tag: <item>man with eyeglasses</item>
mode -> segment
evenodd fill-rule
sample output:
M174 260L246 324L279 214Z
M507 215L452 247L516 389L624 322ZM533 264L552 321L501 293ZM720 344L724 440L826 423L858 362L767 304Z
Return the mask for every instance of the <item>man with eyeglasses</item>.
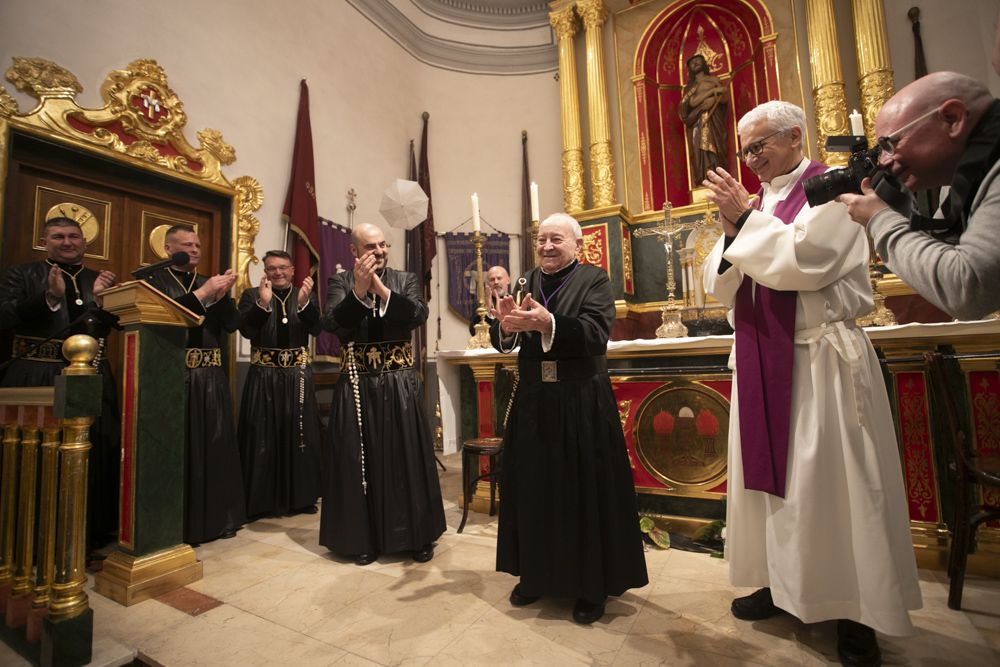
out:
M263 256L264 274L258 286L244 291L239 301L240 333L251 342L251 362L241 399L238 437L248 518L303 513L317 513L316 501L320 494L320 427L309 348L310 336L318 335L320 314L313 291L313 279L307 275L297 290L293 283L294 267L290 254L280 250L270 250Z
M351 234L354 267L329 278L321 327L337 335L341 343L341 375L334 389L329 427L330 443L326 449L320 533L320 544L364 567L383 554L408 552L416 562L428 562L434 555L434 544L446 527L430 424L423 403L423 381L414 367L412 331L427 320L428 310L417 275L388 268L389 246L382 231L373 224L358 224Z
M834 201L810 208L801 182L828 169L803 157L806 118L799 106L772 100L750 111L738 123L742 159L763 185L755 200L732 175L720 169L708 175L709 200L718 206L724 234L705 261L705 291L727 305L736 337L730 366L734 368L729 445L726 552L732 585L760 589L732 602L732 614L742 620L761 620L786 611L807 623L838 619L838 655L844 665L879 665L881 660L875 630L892 635L913 634L908 610L922 606L900 463L890 407L877 356L867 336L854 320L874 308L869 278L867 241L861 227L847 225L846 207Z
M930 219L915 215L905 216L892 209L874 193L867 179L862 183L862 195L843 194L837 199L847 205L852 219L868 228L876 249L889 268L926 299L955 318L970 320L980 319L1000 307L1000 215L1000 106L984 84L966 76L952 72L935 72L909 84L886 102L877 116L875 128L881 150L880 163L912 191L951 185L950 190L935 218Z

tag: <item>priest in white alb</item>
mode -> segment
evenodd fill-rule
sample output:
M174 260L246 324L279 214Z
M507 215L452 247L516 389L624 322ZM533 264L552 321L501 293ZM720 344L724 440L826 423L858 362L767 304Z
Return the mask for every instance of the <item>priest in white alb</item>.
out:
M838 656L844 665L878 665L882 661L875 632L903 636L914 632L908 612L921 604L900 460L887 393L877 357L867 335L854 321L874 308L868 272L869 249L863 229L849 230L846 207L835 202L809 207L801 182L828 170L826 166L803 157L805 118L800 107L774 100L754 108L739 121L740 156L763 184L755 199L729 174L720 168L707 176L708 198L718 206L724 233L705 263L705 290L727 306L736 337L731 362L734 371L730 436L726 552L732 584L760 589L731 603L733 615L744 620L760 620L786 611L807 623L838 619Z

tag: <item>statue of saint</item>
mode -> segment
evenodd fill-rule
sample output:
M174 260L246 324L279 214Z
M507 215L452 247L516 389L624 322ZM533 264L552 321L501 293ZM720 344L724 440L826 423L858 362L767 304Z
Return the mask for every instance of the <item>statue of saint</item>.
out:
M692 184L697 188L705 178L708 171L717 167L727 168L727 142L726 113L729 102L727 88L718 77L711 75L704 55L696 54L686 61L689 79L684 88L679 107L679 116L685 125L689 151Z

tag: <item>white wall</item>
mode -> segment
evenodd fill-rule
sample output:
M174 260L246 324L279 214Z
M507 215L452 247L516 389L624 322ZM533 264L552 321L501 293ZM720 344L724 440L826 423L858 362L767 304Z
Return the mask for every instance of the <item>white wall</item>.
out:
M395 178L407 175L409 139L419 139L422 111L430 112L429 159L437 231L448 231L470 216L469 194L479 192L484 217L502 231L517 234L520 220L521 130L528 130L531 177L540 184L542 212L561 209L561 189L558 85L551 74L512 77L467 75L436 69L415 60L348 4L337 0L174 0L168 4L107 0L71 3L60 0L7 0L0 4L0 67L9 67L13 56L43 57L73 71L85 89L76 99L84 107L102 106L98 90L106 74L139 58L153 58L163 67L189 118L185 135L197 146L196 131L206 127L218 128L237 152L237 161L223 170L230 179L246 174L255 177L264 188L264 205L257 215L263 224L256 243L257 254L282 244L281 212L288 183L301 77L309 81L319 213L325 217L346 224L346 192L353 187L358 193L356 221L382 222L377 211L382 191ZM436 319L442 309L441 349L465 347L467 326L445 308L434 290L428 334L432 342L437 338ZM401 269L405 255L402 231L389 229L387 235L394 246L390 264ZM433 269L446 300L443 247ZM25 113L34 101L5 84ZM251 271L251 280L260 279L260 266Z

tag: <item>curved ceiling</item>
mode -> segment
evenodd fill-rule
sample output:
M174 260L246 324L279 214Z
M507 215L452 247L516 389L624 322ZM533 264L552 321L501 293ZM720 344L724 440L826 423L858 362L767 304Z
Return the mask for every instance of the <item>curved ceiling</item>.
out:
M504 75L521 75L554 71L558 69L558 51L548 20L548 3L538 0L347 0L352 6L415 58L429 65L448 70L479 74Z

